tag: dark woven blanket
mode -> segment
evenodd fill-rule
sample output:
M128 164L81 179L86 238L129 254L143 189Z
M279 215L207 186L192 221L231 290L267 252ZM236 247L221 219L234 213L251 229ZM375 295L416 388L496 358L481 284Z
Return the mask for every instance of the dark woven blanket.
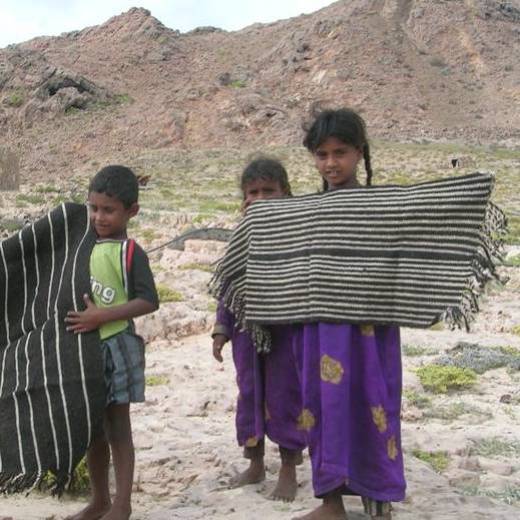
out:
M223 302L251 332L260 350L269 350L269 339L262 325L324 321L428 327L443 318L453 325L468 327L474 313L478 310L477 299L483 285L495 275L494 261L500 256L501 240L506 224L503 213L489 201L494 179L491 175L477 173L466 176L408 186L389 186L336 191L286 199L255 202L235 231L225 256L220 262L211 286L212 293Z
M68 310L82 308L82 295L89 292L89 256L96 238L90 230L86 205L64 204L39 221L0 243L0 492L13 492L30 489L44 479L51 481L55 492L61 492L68 483L75 467L84 455L91 439L101 431L105 399L102 363L97 332L79 335L66 332L64 318Z

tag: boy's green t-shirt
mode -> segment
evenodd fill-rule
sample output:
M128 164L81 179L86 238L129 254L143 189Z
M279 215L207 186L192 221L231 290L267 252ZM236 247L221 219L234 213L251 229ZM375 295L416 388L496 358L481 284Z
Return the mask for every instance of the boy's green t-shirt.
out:
M92 251L90 259L90 273L92 297L96 306L105 308L123 304L128 302L128 280L126 264L127 253L126 255L127 240L106 240L96 243ZM128 320L118 320L106 324L100 327L99 332L102 340L121 332L129 326Z

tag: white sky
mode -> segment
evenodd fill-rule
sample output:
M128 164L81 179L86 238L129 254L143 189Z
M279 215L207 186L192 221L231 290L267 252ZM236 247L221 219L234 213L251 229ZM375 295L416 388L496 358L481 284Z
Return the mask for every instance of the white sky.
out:
M236 30L257 22L264 23L312 12L332 3L332 0L82 0L0 0L0 49L11 43L18 43L41 35L54 35L102 23L112 16L119 14L134 6L146 8L166 26L185 32L199 26L211 25L228 30Z

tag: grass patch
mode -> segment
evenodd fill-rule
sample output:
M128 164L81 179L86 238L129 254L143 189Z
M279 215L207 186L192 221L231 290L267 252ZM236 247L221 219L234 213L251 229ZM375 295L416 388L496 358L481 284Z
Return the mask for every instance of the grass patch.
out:
M45 203L45 199L42 195L24 194L20 194L16 196L16 202L19 203L25 203L36 204L40 205Z
M430 364L419 368L416 372L423 387L434 394L447 393L451 391L471 388L477 382L477 375L473 370L465 368L460 368L453 366L443 366L434 364Z
M161 234L157 233L154 229L148 228L144 228L139 231L140 236L146 241L152 241L162 236Z
M60 189L54 186L50 185L41 185L37 187L36 190L39 193L59 193L60 191Z
M90 493L91 488L90 485L90 477L85 457L76 466L70 485L66 490L66 494L74 496L84 496ZM54 480L53 474L49 471L44 477L42 483L42 490L52 489Z
M511 332L512 334L520 336L520 325L519 325L512 327ZM519 352L515 350L515 352L516 352L518 353Z
M157 292L159 297L159 301L162 303L175 302L179 302L184 300L183 295L179 292L174 290L163 284L157 284Z
M233 88L245 88L246 86L247 85L245 80L244 80L236 79L238 80L234 80L229 83L229 86Z
M449 464L450 460L448 453L443 451L432 452L428 452L417 449L413 449L412 453L415 457L427 463L438 473L442 473L446 469Z
M434 407L424 412L424 417L439 419L446 421L453 421L464 415L471 415L476 416L483 420L489 420L494 416L489 412L483 410L473 405L461 401L452 403L445 406Z
M432 406L431 398L412 389L407 389L402 393L410 405L415 406L420 409L422 409Z
M504 265L511 267L520 267L520 255L516 255L510 257L505 260ZM519 325L519 329L520 331L520 327Z
M178 266L179 269L184 270L198 270L206 272L213 272L214 269L211 265L207 264L199 263L192 262L194 263L189 263L181 265Z
M461 491L464 495L471 496L485 496L490 498L495 499L510 505L516 505L520 503L520 486L508 486L504 490L500 491L487 490L477 487L466 487L461 489Z
M481 439L474 442L474 445L471 449L471 453L479 456L490 457L495 457L500 456L509 458L520 456L520 441L514 440L511 441L496 437Z
M213 301L212 301L208 303L207 310L212 313L213 313L217 311L217 303Z
M429 349L420 346L404 344L402 348L403 355L410 357L413 357L426 355L430 353Z
M169 378L165 375L150 375L146 377L146 385L149 386L159 386L166 385L170 382Z
M7 96L6 101L7 105L14 108L18 108L19 107L24 103L25 99L24 93L20 91L15 91L13 92Z

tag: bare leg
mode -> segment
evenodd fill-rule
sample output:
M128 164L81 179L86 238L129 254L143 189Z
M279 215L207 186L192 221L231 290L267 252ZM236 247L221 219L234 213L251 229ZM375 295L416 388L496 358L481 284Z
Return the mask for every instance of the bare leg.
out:
M264 449L264 445L263 441L259 441L258 445L254 447L248 447L244 449L244 454L246 458L250 459L250 465L246 470L239 474L231 480L230 485L231 488L241 487L246 485L255 484L265 480Z
M99 520L109 510L111 505L108 480L108 470L110 459L109 445L104 434L93 441L87 452L87 462L92 490L92 494L90 502L83 510L76 514L66 517L66 520Z
M133 483L134 467L134 459L135 459L129 411L131 406L127 403L124 404L111 404L107 409L107 435L111 450L115 474L116 488L116 494L110 510L102 517L102 520L129 520L131 513L131 496Z
M286 448L280 447L280 451L281 465L278 477L278 481L276 486L270 497L275 500L279 500L288 502L292 502L296 496L298 486L296 476L296 465L302 464L302 458L301 451L297 450L290 450Z
M347 520L347 515L344 507L341 493L337 489L324 497L323 504L306 515L297 518L294 520Z

